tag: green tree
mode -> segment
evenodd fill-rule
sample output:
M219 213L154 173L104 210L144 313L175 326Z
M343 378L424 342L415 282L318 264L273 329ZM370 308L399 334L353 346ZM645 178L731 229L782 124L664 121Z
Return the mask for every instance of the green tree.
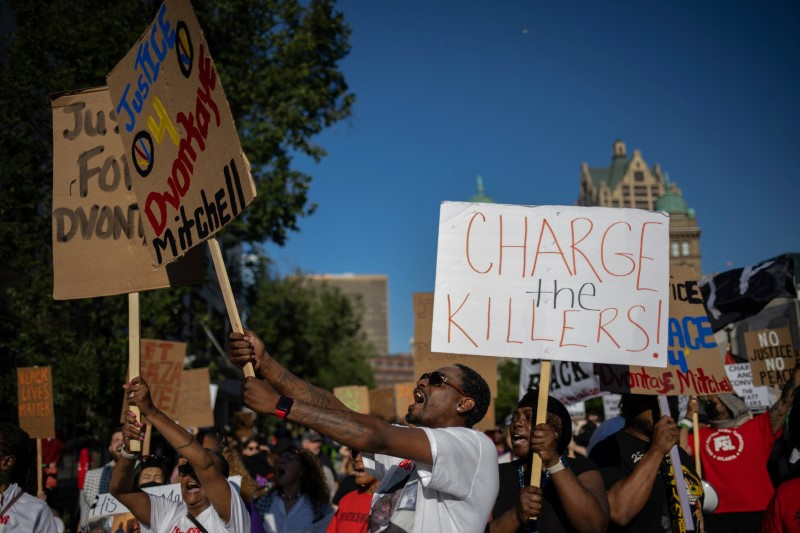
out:
M313 282L299 274L284 278L271 275L262 276L254 293L255 297L246 325L261 337L271 355L289 370L323 388L331 389L336 386L363 385L374 387L375 382L369 359L374 353L374 348L367 340L360 326L364 308L359 302L355 302L335 288L322 283Z
M52 301L51 202L52 158L52 126L50 93L104 85L106 75L130 48L153 19L161 3L150 0L74 0L69 2L6 0L14 22L0 44L0 99L4 106L6 126L0 134L0 322L0 417L15 420L16 366L52 365L57 418L79 434L94 434L102 439L120 415L120 385L126 373L127 343L127 297L119 296L69 301ZM194 0L194 6L230 104L258 189L258 198L222 237L224 244L243 240L285 242L288 232L297 229L297 219L314 211L307 198L311 177L293 168L292 157L297 153L320 159L325 151L313 143L313 135L350 114L353 98L337 65L349 50L349 28L330 0ZM196 287L151 292L141 296L142 336L189 341L189 353L205 355L215 353L200 324L210 326L221 342L224 328L209 322Z
M513 359L509 358L501 361L498 365L498 396L495 402L495 417L498 424L502 423L505 418L515 410L519 399L520 359Z

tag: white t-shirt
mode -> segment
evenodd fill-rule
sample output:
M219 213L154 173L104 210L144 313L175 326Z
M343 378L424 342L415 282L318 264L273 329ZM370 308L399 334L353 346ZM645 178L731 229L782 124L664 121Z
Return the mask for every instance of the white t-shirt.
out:
M183 501L174 501L162 496L149 495L151 507L149 528L142 524L140 529L144 532L159 533L184 533L191 529L197 529L196 525L187 517L188 509ZM231 518L226 525L211 505L194 518L210 533L236 533L240 532L249 533L251 528L251 523L249 513L239 493L239 488L233 483L228 481L231 491Z
M11 483L0 496L0 511L19 494L19 498L0 516L0 533L27 533L32 531L46 533L57 533L57 526L53 516L46 502L23 491L16 483Z
M496 448L490 439L480 432L462 427L446 428L423 428L430 442L433 464L427 465L390 456L362 454L364 465L373 476L381 480L372 501L370 527L381 526L374 531L382 531L391 526L393 531L425 532L430 531L460 533L483 532L495 502L499 486Z

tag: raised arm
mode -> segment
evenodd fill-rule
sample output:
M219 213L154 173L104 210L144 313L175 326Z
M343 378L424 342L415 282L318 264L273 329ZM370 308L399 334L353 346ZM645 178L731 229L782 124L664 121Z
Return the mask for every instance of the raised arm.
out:
M230 519L231 513L231 488L210 453L201 447L194 437L168 417L153 404L148 386L142 377L136 377L124 387L129 396L129 403L139 407L141 413L148 421L169 443L173 448L191 464L208 497L209 501L223 521L227 523Z
M673 418L666 416L662 416L655 426L651 446L634 468L630 475L614 484L608 492L608 497L611 521L619 525L627 525L641 512L651 492L654 481L658 475L661 462L670 450L678 441L678 430Z
M270 382L279 393L314 406L325 407L333 409L346 409L343 403L330 392L326 390L315 386L299 378L272 358L266 350L263 341L251 330L245 329L243 334L234 332L230 334L227 346L229 358L232 363L242 368L248 363L253 363L256 375Z
M794 396L800 384L800 364L797 364L792 374L792 379L785 384L782 390L781 396L769 410L770 421L773 433L775 433L782 427L791 408L793 403Z
M432 464L432 455L430 443L425 433L422 429L395 426L369 415L360 414L346 408L333 408L309 403L294 396L294 401L287 419L313 429L349 447L371 453L380 453L417 461L426 464ZM243 397L246 405L260 414L275 414L275 407L281 395L268 381L247 377L243 383Z
M126 422L122 430L124 445L121 454L114 467L109 484L109 492L126 507L127 507L137 520L146 526L150 528L151 507L149 495L134 486L134 473L136 461L138 454L134 455L129 452L131 440L139 441L144 440L144 426L139 423L132 411L127 411L126 416Z

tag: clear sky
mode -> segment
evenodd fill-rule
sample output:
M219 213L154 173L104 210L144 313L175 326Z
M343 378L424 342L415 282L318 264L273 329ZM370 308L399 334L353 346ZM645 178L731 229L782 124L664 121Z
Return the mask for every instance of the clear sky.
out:
M695 208L700 229L704 274L752 264L782 253L800 250L800 2L705 1L697 2L569 2L389 1L346 0L337 5L352 26L352 50L341 66L357 99L352 117L316 138L330 154L319 163L300 161L298 166L313 175L311 200L319 205L317 212L302 221L284 248L267 248L280 272L388 274L391 353L409 352L413 330L412 293L434 291L439 205L442 201L467 201L476 191L476 175L483 175L486 193L499 203L573 205L577 201L582 161L594 167L609 166L614 139L624 140L629 155L638 148L649 166L658 162L680 188L689 207Z

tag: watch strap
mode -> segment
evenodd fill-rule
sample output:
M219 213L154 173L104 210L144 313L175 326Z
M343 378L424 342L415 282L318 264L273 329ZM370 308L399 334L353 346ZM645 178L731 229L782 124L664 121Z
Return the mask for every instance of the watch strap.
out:
M560 471L566 469L566 465L563 456L562 456L557 463L550 467L546 468L546 472L551 475L551 476Z
M282 420L286 418L289 414L294 401L291 397L281 396L277 402L275 412L276 416Z

